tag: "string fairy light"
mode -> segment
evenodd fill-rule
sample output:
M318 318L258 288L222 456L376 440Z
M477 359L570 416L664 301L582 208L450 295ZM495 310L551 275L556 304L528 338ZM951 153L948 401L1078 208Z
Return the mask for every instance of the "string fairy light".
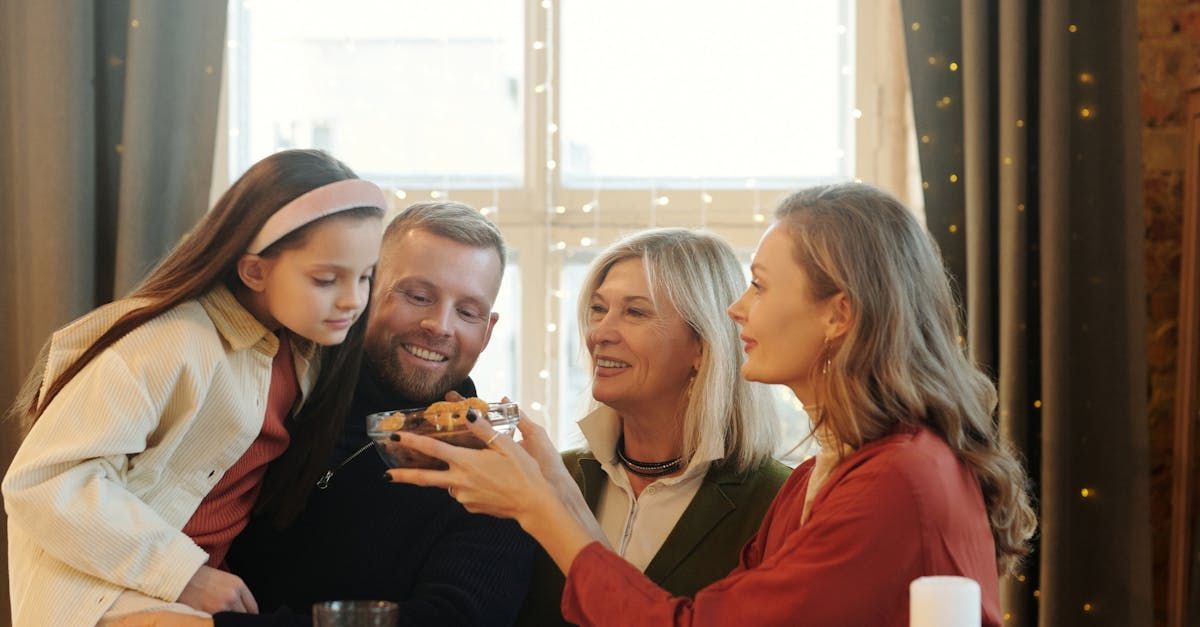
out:
M440 51L443 86L439 91L443 100L443 106L435 108L434 117L438 128L445 128L447 120L446 112L450 109L450 94L454 93L453 78L454 74L450 71L450 26L449 22L443 22L440 40ZM449 182L449 169L442 168L442 189L446 190L450 187ZM448 191L440 191L436 197L431 193L434 199L449 201ZM438 152L444 151L439 145Z
M500 201L500 189L499 172L493 168L491 179L491 205L481 208L481 214L495 222L499 221ZM501 38L496 34L491 38L492 54L492 76L498 76L502 74L502 53ZM498 143L503 140L503 130L497 124L493 129L495 139Z
M555 216L566 214L566 208L556 199L558 169L556 132L555 87L556 58L555 3L551 0L542 0L540 5L543 10L541 25L544 29L543 35L536 41L543 46L534 48L544 51L540 56L544 72L541 82L535 84L533 91L541 105L547 125L544 147L545 158L542 181L544 188L544 228L547 246L551 251L551 256L544 265L544 284L557 294L562 292L554 287L559 283L554 269L558 264L554 261L561 258L556 255L566 250L567 243L560 239L550 246L554 238ZM553 367L553 342L556 329L552 299L546 298L543 303L543 311L546 333L543 343L543 366L537 373L542 383L540 396L547 404L552 402L552 392L549 375ZM543 401L535 400L528 405L533 412L543 411ZM557 424L549 425L557 431Z
M649 226L653 227L657 226L657 211L659 206L658 197L657 183L655 179L651 179L649 202L650 212L649 211L650 219Z
M675 178L660 180L657 173L648 173L641 185L649 186L649 195L641 196L645 187L632 194L619 191L600 199L599 177L604 167L594 167L579 180L585 187L591 177L591 199L573 189L564 191L564 171L575 183L579 164L566 149L573 128L565 129L557 115L559 95L565 95L558 83L561 43L558 33L558 9L563 5L553 0L542 0L525 52L531 56L531 75L524 88L537 121L544 131L545 145L529 156L533 166L531 176L541 186L545 253L544 273L546 290L543 321L534 325L545 332L542 364L524 370L526 378L536 372L538 377L532 381L532 390L542 390L525 395L531 413L563 408L565 390L556 383L567 361L563 337L569 328L564 320L564 289L573 276L566 269L591 255L613 235L608 231L600 232L601 211L618 217L610 227L623 230L672 224L684 214L691 226L709 227L711 221L722 227L761 228L770 220L763 207L762 184L754 179L746 179L746 191L739 193L735 186L728 197L721 191L721 210L737 210L735 226L719 221L725 214L712 212L717 208L715 195L703 172L695 174L685 192L676 192ZM648 216L637 215L636 224L620 223L620 218L640 207L648 209ZM556 423L547 425L556 441L565 435L564 428ZM865 116L861 109L846 107L841 110L857 120ZM595 152L604 146L592 146L587 154L593 164L598 162ZM836 157L846 162L854 156L848 147ZM836 25L837 34L844 36L851 32L847 24ZM852 75L852 66L842 68L844 76ZM947 57L938 57L939 65L946 65ZM749 217L744 211L752 207Z

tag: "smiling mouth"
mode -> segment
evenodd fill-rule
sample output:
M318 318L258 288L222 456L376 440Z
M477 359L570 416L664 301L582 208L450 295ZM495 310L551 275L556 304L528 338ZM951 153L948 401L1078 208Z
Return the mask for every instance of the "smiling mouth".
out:
M604 358L598 358L596 361L596 366L602 368L628 368L629 364L620 361Z
M403 344L402 347L410 354L422 360L438 363L439 362L445 362L448 358L447 356L412 344Z

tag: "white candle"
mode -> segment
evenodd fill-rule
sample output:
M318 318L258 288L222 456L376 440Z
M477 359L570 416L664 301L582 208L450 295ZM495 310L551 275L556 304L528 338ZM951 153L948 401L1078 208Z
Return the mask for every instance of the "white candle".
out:
M910 627L978 627L981 623L981 594L979 584L970 578L951 576L931 576L917 578L910 585Z

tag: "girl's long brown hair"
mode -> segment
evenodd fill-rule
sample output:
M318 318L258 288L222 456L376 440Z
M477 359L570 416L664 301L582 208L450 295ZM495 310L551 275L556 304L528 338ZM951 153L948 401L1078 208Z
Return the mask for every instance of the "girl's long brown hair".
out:
M887 435L899 424L928 427L942 436L960 459L972 469L981 486L993 534L1000 573L1011 572L1029 551L1029 541L1036 528L1036 517L1031 506L1026 472L1008 443L1001 439L994 416L998 398L992 381L969 358L960 342L959 309L935 243L898 199L864 184L840 184L804 189L783 200L775 215L793 237L795 259L811 282L814 299L822 300L843 292L851 303L853 322L848 333L822 356L813 380L817 381L820 410L813 429L827 429L838 441L856 448Z
M10 413L33 424L68 382L104 350L141 325L184 302L198 298L222 282L235 292L241 284L235 266L267 219L287 203L309 191L334 182L358 177L349 167L325 153L317 150L290 150L278 152L256 163L227 190L209 212L127 297L141 299L145 303L122 316L41 392L50 341L43 348ZM324 468L353 393L361 361L361 350L366 318L365 314L352 326L343 344L321 349L319 374L308 402L288 423L292 441L285 454L272 465L260 499L271 510L298 510L307 495L307 486ZM266 258L300 245L319 220L289 234L261 253ZM367 207L331 215L324 219L382 218L382 209ZM275 477L274 467L286 467L293 474L287 482Z

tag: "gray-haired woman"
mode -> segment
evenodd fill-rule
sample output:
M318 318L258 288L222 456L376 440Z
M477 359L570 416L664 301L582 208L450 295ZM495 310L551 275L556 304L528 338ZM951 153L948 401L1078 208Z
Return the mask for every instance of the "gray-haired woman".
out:
M727 574L737 563L739 549L753 534L790 470L771 458L779 425L765 386L747 382L738 375L743 358L736 326L724 310L746 287L742 270L730 245L714 235L682 228L643 230L612 245L593 262L579 296L578 317L593 370L593 410L579 422L588 446L563 454L563 460L608 539L621 556L673 594L689 595ZM561 623L560 605L564 576L544 552L537 558L529 595L517 624L542 625Z

